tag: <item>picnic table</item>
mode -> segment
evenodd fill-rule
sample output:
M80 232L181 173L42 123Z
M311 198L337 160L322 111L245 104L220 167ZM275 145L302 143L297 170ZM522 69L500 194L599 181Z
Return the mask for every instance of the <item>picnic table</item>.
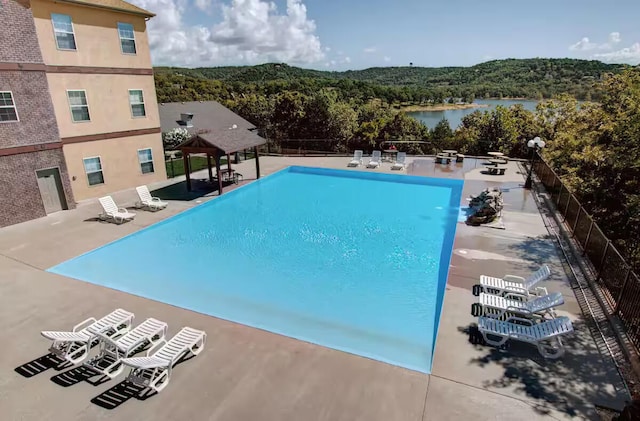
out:
M504 175L506 170L509 167L502 165L498 165L491 167L487 167L489 174L496 175Z
M504 155L504 153L497 151L491 151L487 153L489 156L496 157L503 157Z
M495 166L506 163L504 159L503 159L493 158L495 159L490 159L489 162L490 163Z
M446 154L440 154L436 155L436 162L442 164L449 164L452 159L452 157Z
M383 150L383 154L384 152L382 159L383 160L387 160L389 162L395 162L395 157L398 152L398 150L396 149L386 149L388 150ZM385 155L386 155L386 159L385 159Z
M457 155L457 151L455 150L443 150L442 153L447 155L451 157Z

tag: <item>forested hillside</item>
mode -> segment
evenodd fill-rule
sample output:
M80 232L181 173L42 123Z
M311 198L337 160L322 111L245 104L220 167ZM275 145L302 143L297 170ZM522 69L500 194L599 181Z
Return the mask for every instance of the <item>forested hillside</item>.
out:
M471 99L477 97L509 97L548 98L560 93L568 93L579 99L592 99L592 85L608 73L618 73L629 66L592 61L569 59L538 59L513 59L492 61L469 67L449 67L435 68L413 67L391 67L339 72L313 70L272 63L255 66L204 68L189 69L160 67L155 69L157 77L162 81L181 82L188 86L200 80L225 82L234 93L257 92L273 92L275 88L288 90L313 89L319 87L330 87L351 92L356 91L358 98L378 97L391 102L396 101L418 103L427 101L442 102L450 97ZM164 89L158 95L169 100Z

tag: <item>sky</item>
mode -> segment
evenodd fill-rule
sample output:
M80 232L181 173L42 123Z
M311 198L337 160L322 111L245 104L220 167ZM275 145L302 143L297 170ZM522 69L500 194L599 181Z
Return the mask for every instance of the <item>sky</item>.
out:
M251 0L128 0L156 14L147 24L153 63L158 66L206 67L277 62L308 68L327 70L341 70L388 66L468 66L491 60L508 58L563 57L599 60L610 63L624 63L636 65L640 63L640 0L440 0Z

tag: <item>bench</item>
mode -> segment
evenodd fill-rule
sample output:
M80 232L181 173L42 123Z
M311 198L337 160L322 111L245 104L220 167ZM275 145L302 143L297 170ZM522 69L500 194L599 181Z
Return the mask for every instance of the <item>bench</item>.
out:
M507 166L497 165L493 167L487 167L489 174L496 175L504 175L507 168Z

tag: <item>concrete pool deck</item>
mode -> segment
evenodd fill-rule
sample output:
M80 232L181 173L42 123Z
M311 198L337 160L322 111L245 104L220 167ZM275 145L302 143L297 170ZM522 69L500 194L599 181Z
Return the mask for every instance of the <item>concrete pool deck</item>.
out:
M409 158L408 174L465 179L463 198L486 187L498 186L504 189L504 229L458 225L431 376L274 334L95 285L44 272L49 267L138 230L208 200L215 200L216 194L204 189L187 196L180 178L150 186L164 197L177 197L166 210L154 213L140 210L134 222L117 225L95 221L100 208L96 200L78 204L78 208L0 230L0 325L6 341L0 353L0 411L4 419L37 420L77 419L154 420L421 420L494 419L515 420L584 418L598 420L594 405L621 408L627 396L611 359L599 349L588 328L552 236L548 233L531 192L522 189L523 176L513 162L503 177L484 174L482 161L468 159L462 164L444 166L434 163L432 158ZM123 382L124 376L95 386L83 369L54 367L47 355L48 342L38 334L42 329L67 329L86 318L104 314L119 306L136 313L136 323L153 316L169 323L170 337L184 325L208 331L207 348L197 357L178 365L165 392L142 400L135 396L136 389ZM576 333L565 341L568 353L558 361L543 360L532 346L512 342L505 351L481 344L475 333L471 305L478 300L471 291L480 274L499 275L506 273L525 275L543 263L549 264L554 276L545 284L550 290L563 292L566 303L557 312L574 320ZM261 157L261 173L266 175L293 164L344 169L349 158L323 157ZM133 206L135 190L113 194L119 206ZM256 171L252 160L235 165L249 183ZM391 172L387 163L376 171ZM193 178L205 178L205 170Z

